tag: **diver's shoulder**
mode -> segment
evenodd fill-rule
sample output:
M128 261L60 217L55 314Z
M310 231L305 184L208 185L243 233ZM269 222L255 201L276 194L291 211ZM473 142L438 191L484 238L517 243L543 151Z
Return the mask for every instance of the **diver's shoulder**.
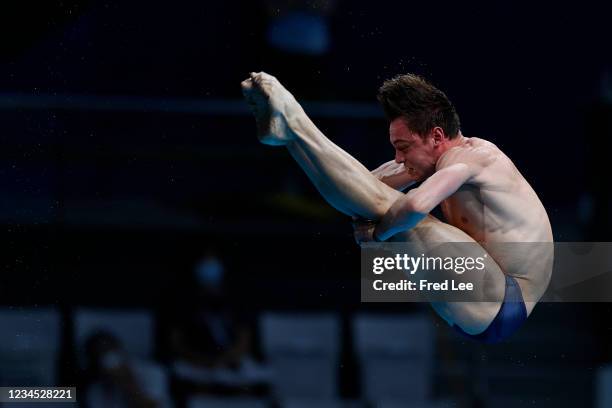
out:
M472 154L476 158L486 166L490 165L496 162L504 162L507 158L504 152L495 144L488 140L475 137L470 137L466 147Z
M485 167L491 164L504 155L499 148L494 144L484 139L472 137L463 137L462 143L449 149L445 154L446 163L458 161L467 161L475 164L477 163Z
M492 153L497 152L501 152L497 145L488 140L482 138L474 137L463 137L466 139L465 148L479 151Z

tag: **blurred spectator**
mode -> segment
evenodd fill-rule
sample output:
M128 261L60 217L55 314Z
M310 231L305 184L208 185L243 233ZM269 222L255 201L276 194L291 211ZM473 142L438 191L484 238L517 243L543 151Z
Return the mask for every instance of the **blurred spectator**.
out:
M86 400L88 408L154 408L171 407L167 378L164 370L155 363L143 360L137 360L128 356L119 340L109 332L99 331L88 338L86 345L86 351L88 363L88 385L86 393Z
M253 349L251 324L243 312L240 312L226 291L224 264L214 253L208 252L197 264L191 277L192 283L180 293L169 321L168 340L172 363L173 371L179 382L191 392L228 395L243 394L260 394L265 391L268 375L264 367L257 363L253 357Z

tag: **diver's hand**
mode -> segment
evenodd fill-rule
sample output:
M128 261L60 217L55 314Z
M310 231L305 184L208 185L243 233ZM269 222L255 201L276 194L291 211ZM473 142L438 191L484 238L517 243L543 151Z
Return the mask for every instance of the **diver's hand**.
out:
M377 225L376 221L359 218L353 218L352 224L354 232L354 236L356 243L360 245L365 242L371 242L376 241L374 235L374 231Z

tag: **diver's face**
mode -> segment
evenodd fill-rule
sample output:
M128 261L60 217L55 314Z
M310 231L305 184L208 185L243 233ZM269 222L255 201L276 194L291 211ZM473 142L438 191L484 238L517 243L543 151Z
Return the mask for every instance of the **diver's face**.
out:
M431 134L424 138L419 135L414 131L410 130L405 120L401 117L391 121L389 129L390 141L395 150L395 161L404 165L415 177L419 181L425 179L435 172L435 168L437 159L437 153Z

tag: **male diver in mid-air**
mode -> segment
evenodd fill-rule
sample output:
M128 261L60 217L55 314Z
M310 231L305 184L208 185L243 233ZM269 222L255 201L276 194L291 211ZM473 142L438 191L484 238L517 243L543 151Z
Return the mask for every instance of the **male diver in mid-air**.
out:
M440 316L464 335L489 343L498 342L513 333L527 318L547 288L551 275L552 257L543 260L539 251L518 254L494 244L505 243L553 243L551 226L546 211L535 192L511 161L496 145L483 139L466 137L461 133L459 119L454 107L445 94L422 78L412 74L403 75L384 82L379 91L378 98L390 122L389 137L395 151L395 158L371 172L355 159L328 139L313 123L293 96L275 77L262 72L252 74L241 84L244 95L255 115L259 140L264 144L285 146L326 200L339 211L355 218L374 221L356 223L355 232L357 241L395 241L417 243L425 248L430 243L473 243L488 255L486 272L487 292L494 301L472 302L432 302L432 306ZM444 223L429 214L439 204L448 223ZM423 183L405 193L401 191L417 182Z

